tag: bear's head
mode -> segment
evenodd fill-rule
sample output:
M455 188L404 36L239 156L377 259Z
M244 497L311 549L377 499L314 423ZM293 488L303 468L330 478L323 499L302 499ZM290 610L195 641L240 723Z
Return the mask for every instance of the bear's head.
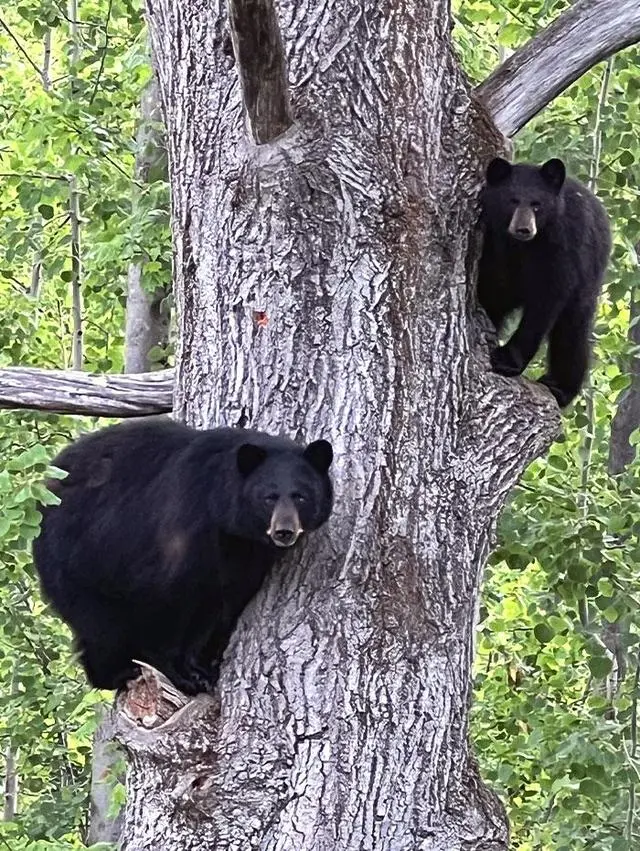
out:
M529 242L542 232L547 223L555 220L563 205L562 191L566 175L564 163L559 159L551 159L539 167L526 164L513 165L502 158L494 158L489 165L486 174L486 184L482 196L483 211L487 225L494 232L507 234L516 241Z
M242 479L241 501L240 506L243 515L241 521L244 535L280 547L289 547L296 543L302 533L320 527L328 518L332 509L333 491L328 471L333 459L332 445L324 440L316 440L303 449L277 450L250 443L241 444L237 451L237 467Z

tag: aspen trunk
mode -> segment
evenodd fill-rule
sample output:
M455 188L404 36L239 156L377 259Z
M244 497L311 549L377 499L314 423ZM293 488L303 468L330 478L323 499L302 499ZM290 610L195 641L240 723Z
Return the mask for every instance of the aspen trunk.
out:
M168 132L173 203L176 295L180 327L175 408L179 416L196 426L245 425L307 439L326 437L335 445L336 505L331 523L274 572L245 612L228 648L216 699L196 698L153 730L136 728L121 701L120 736L131 756L124 849L260 849L264 851L487 851L507 848L507 822L500 802L482 786L467 740L474 624L482 573L497 515L526 464L544 449L558 428L557 406L542 388L490 374L483 334L474 312L473 285L478 250L477 197L485 161L499 150L501 139L469 90L451 47L449 3L444 0L279 1L277 11L288 69L293 126L265 145L252 142L233 56L225 2L148 0L149 20ZM238 20L232 47L242 56L243 22Z
M164 288L158 287L151 293L144 287L144 261L136 258L128 267L126 322L125 333L125 371L131 373L142 373L150 371L153 365L149 357L150 351L157 346L165 348L169 341L170 310L165 304L168 293ZM166 154L164 148L162 134L158 131L157 124L161 119L157 83L153 78L142 96L140 121L136 142L135 179L142 184L148 183L150 173L159 171L166 174Z

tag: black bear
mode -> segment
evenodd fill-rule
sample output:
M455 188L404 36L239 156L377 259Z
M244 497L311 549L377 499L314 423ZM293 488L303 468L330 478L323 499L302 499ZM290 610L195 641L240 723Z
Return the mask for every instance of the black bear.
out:
M211 690L217 679L220 659L239 615L260 586L277 557L297 542L303 532L316 529L329 518L334 495L328 472L334 456L329 442L320 439L304 447L288 439L233 427L199 431L166 419L158 418L113 426L79 438L53 461L69 475L48 485L62 499L58 506L43 507L41 532L33 547L34 560L45 596L72 630L89 681L97 688L118 689L140 672L133 659L153 664L187 695Z
M484 246L479 268L478 295L480 303L499 332L505 318L516 309L523 308L520 324L506 344L493 349L491 360L494 371L506 376L520 375L538 351L544 338L548 336L548 367L540 381L548 387L561 407L568 405L578 393L588 370L591 327L611 247L611 236L607 215L600 201L582 184L566 177L564 163L558 159L550 159L540 167L528 164L513 165L497 157L488 166L482 198L483 216L486 228Z

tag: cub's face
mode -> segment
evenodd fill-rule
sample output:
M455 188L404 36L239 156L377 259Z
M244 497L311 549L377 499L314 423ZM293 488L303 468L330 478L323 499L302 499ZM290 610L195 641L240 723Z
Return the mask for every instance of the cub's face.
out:
M308 445L302 453L285 451L274 452L252 444L245 444L238 448L237 459L238 469L243 479L244 516L241 521L245 534L252 538L264 541L281 548L291 547L298 541L303 532L317 528L327 520L331 511L333 496L328 472L333 456L332 447L327 441L319 440Z
M565 179L565 167L560 159L551 159L540 167L523 164L514 166L502 158L495 158L488 166L482 198L483 209L487 227L496 233L506 233L511 238L520 242L528 242L534 239L544 228L548 222L554 220L561 207L561 192Z

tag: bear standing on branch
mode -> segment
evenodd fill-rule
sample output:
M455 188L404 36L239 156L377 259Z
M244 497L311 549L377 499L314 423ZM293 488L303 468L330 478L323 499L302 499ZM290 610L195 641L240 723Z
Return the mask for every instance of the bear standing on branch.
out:
M548 337L548 368L540 381L547 386L561 407L568 405L579 392L588 371L591 328L611 248L610 228L606 212L596 196L578 181L566 178L564 162L552 158L540 167L526 164L513 165L497 157L488 166L482 200L486 234L479 270L478 295L480 303L499 332L506 317L520 307L523 312L519 326L506 344L495 348L491 354L492 368L501 375L516 376L521 374L536 354L544 339Z
M303 532L315 530L329 518L334 494L328 472L333 456L331 444L321 439L304 446L256 431L231 428L198 431L166 419L148 419L140 422L120 424L83 437L65 449L53 463L69 475L48 485L61 499L60 505L44 507L41 534L34 544L34 559L46 597L74 632L81 661L92 686L116 690L139 674L136 659L156 667L187 695L214 689L220 661L239 615L258 589L276 559L299 540Z

